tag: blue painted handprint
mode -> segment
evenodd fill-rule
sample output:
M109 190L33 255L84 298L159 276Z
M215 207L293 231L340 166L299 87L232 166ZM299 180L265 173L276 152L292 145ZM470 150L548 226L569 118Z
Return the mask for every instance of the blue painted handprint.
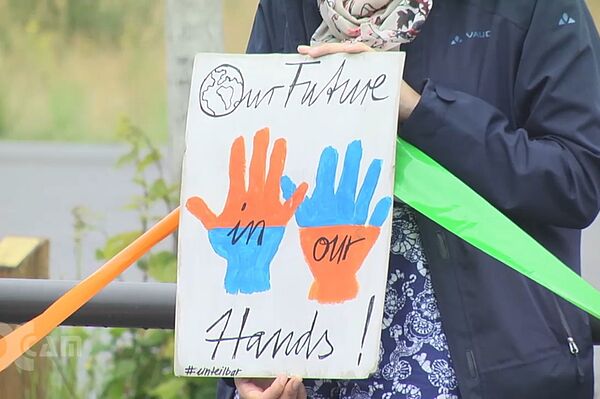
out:
M224 284L226 292L230 294L244 293L249 294L270 290L270 265L279 247L285 230L285 226L304 197L307 190L306 182L287 197L286 201L282 204L280 198L280 182L286 158L286 140L276 139L270 159L268 174L266 174L266 160L269 141L269 129L263 129L255 134L253 153L250 165L248 189L245 182L246 168L244 138L239 136L232 144L229 169L230 184L229 191L223 211L219 216L215 215L200 197L191 197L186 203L187 209L200 220L207 230L210 243L217 254L227 260L227 268Z
M358 190L358 180L363 151L360 139L349 144L346 151L342 173L336 191L335 186L338 152L332 147L325 148L321 155L316 178L316 183L312 196L306 198L296 211L296 220L300 228L301 245L306 260L315 279L309 293L309 298L324 303L338 303L355 298L358 292L358 284L356 274L379 236L380 228L388 216L392 203L392 197L384 197L377 202L369 219L369 210L381 172L382 160L374 159L368 167L363 183ZM284 176L281 181L284 198L290 198L297 188L289 177Z

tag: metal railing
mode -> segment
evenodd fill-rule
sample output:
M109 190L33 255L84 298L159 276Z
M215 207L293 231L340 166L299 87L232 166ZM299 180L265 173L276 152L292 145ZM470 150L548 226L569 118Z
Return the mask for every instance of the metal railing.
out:
M116 282L109 285L100 293L62 324L66 326L107 327L174 329L175 321L176 283L134 283ZM12 324L18 324L26 322L43 312L48 306L78 282L74 281L31 279L7 279L0 279L0 322ZM590 320L594 345L600 345L600 321L590 316Z
M65 321L62 325L79 326L144 328L173 329L175 324L176 283L133 283L117 282L109 285L76 313ZM32 279L7 279L0 279L0 322L12 324L18 324L26 322L43 312L48 306L76 284L76 281Z

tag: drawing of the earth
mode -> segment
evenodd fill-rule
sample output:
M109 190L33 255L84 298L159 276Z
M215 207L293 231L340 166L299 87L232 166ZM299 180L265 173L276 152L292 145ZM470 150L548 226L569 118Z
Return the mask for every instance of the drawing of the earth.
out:
M244 93L244 82L242 74L236 67L227 64L223 64L212 70L202 83L199 94L200 106L203 112L212 117L218 117L228 115L234 111L240 103Z

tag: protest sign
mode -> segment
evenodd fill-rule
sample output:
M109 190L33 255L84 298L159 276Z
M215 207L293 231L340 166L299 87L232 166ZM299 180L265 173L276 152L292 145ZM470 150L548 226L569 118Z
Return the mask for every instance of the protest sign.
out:
M196 57L190 94L183 175L179 247L175 373L184 376L273 376L281 373L316 378L362 378L375 370L377 364L390 241L399 86L404 59L402 52L352 55L336 55L316 60L297 55L232 56L203 54Z

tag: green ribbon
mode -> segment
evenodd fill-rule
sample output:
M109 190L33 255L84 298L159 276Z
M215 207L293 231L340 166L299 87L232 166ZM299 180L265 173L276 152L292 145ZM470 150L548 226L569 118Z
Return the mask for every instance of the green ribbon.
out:
M423 152L405 141L398 139L397 144L394 194L405 203L470 244L487 254L541 285L595 317L600 319L600 292L589 284L508 218L468 186Z

